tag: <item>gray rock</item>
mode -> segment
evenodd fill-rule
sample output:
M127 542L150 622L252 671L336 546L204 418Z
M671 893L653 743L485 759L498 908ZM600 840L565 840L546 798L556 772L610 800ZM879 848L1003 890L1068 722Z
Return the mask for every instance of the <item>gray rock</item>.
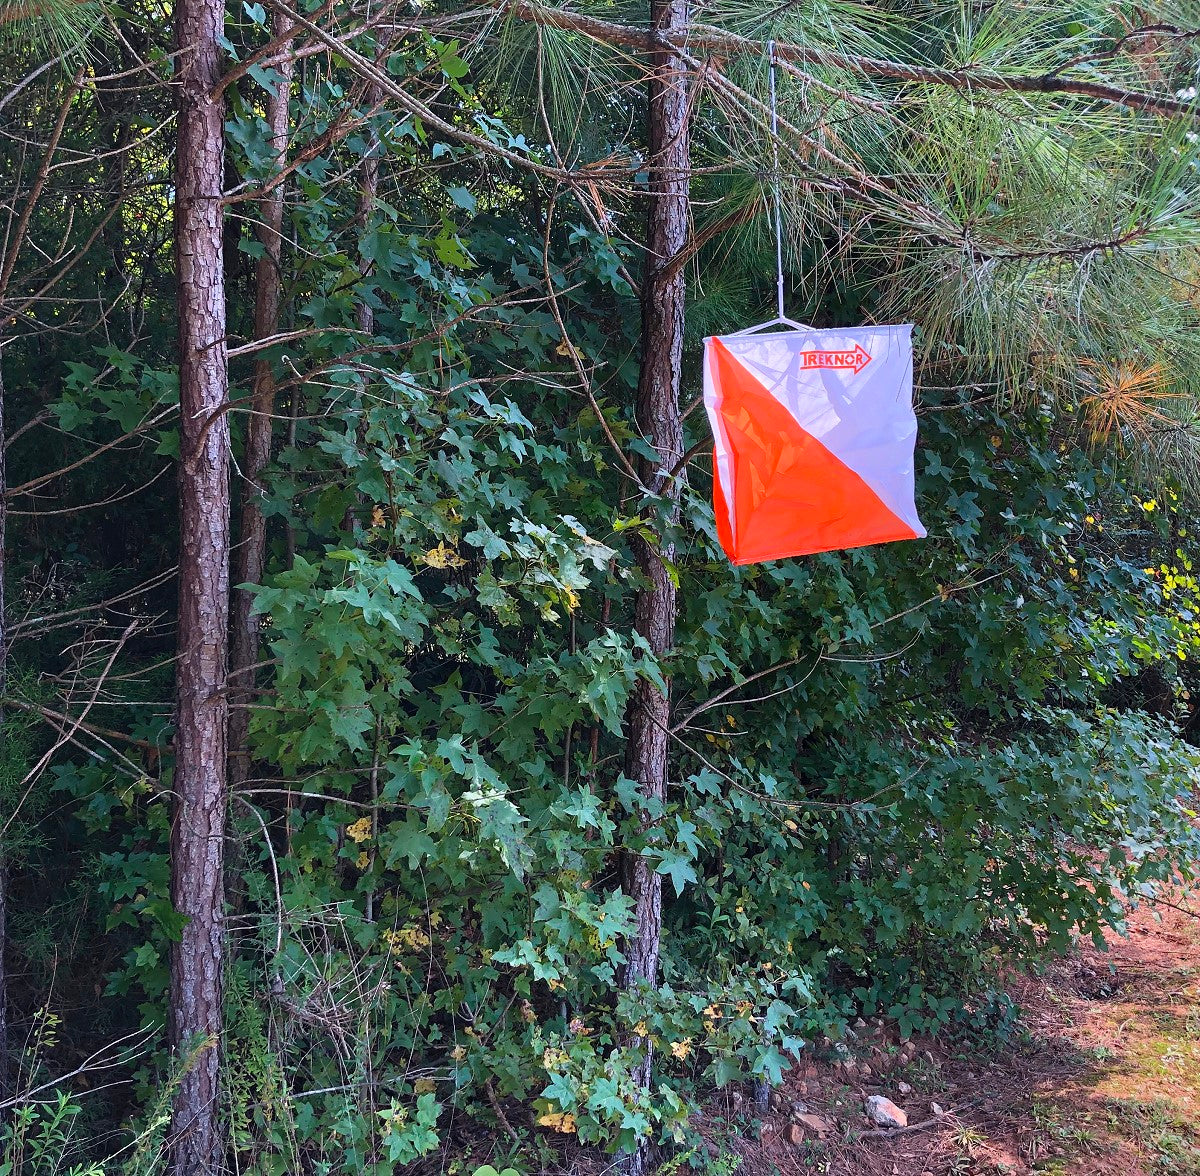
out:
M912 1094L913 1088L908 1082L900 1081L897 1086L898 1093L902 1096L906 1096Z
M868 1118L878 1127L887 1128L899 1128L908 1126L908 1119L905 1111L888 1099L879 1095L871 1095L864 1102L864 1109Z

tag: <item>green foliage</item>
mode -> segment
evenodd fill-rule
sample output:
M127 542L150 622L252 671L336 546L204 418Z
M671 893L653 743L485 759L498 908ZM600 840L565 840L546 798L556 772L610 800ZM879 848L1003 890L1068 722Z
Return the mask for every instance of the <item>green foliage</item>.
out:
M637 64L572 31L520 25L452 40L415 27L384 47L371 29L349 40L439 117L511 153L585 176L568 194L375 99L339 55L306 55L294 89L284 268L287 338L249 354L252 264L264 254L251 195L277 167L264 101L279 73L251 57L267 40L265 8L227 13L228 52L247 68L226 90L233 195L227 255L236 454L256 360L275 373L279 425L262 493L270 531L267 575L251 591L266 650L250 721L252 769L230 808L224 1110L237 1171L389 1174L460 1143L450 1129L467 1114L506 1141L504 1176L549 1166L557 1145L623 1150L650 1136L678 1150L668 1165L731 1173L737 1157L703 1158L686 1122L709 1087L781 1079L808 1048L862 1013L995 1044L1016 1028L996 975L1122 923L1125 902L1171 880L1192 881L1200 850L1192 806L1200 592L1194 572L1195 145L1182 128L1068 99L868 78L838 57L781 77L783 182L794 312L824 324L905 315L919 328L919 505L930 539L733 570L715 544L702 413L687 416L690 463L670 571L680 588L673 650L657 659L634 627L635 541L657 541L662 506L628 478L628 463L651 455L630 407L637 374L643 149ZM173 511L170 473L177 451L167 155L153 129L164 100L82 92L65 133L75 159L122 157L138 182L77 192L53 173L35 225L43 243L73 209L85 259L3 350L19 500L7 587L21 619L8 692L27 709L5 719L0 792L9 804L66 713L80 719L4 836L20 905L10 956L33 961L63 942L53 981L94 1023L72 1018L63 1057L86 1056L96 1040L166 1019L168 955L182 925L169 900ZM952 68L1051 71L1117 32L1107 6L869 5L832 0L776 12L725 0L707 18L750 37ZM715 73L696 100L695 256L684 377L688 400L699 391L698 336L748 323L773 292L760 58ZM672 682L669 789L648 806L626 774L624 717L637 684ZM618 987L633 912L620 880L625 856L642 855L664 880L662 983ZM106 1104L137 1176L154 1173L166 1129L172 1067L159 1054L136 1062L137 1129L124 1102ZM4 1161L71 1171L77 1106L66 1097L11 1120ZM63 97L60 77L21 112L37 142ZM378 199L361 209L355 169L378 151ZM13 1001L27 1018L50 986L49 965ZM71 877L51 908L37 882L53 865ZM13 278L36 294L41 272L32 250ZM1162 50L1164 77L1191 66L1183 45ZM107 312L90 329L69 316L95 299ZM643 11L606 3L603 16L642 21ZM71 472L39 482L62 448ZM129 323L110 311L137 289Z
M104 1169L91 1162L75 1163L71 1161L80 1154L82 1141L77 1138L74 1122L83 1109L67 1093L59 1091L53 1097L42 1102L15 1108L0 1130L0 1176L104 1176Z
M0 5L0 46L12 54L33 49L36 53L59 55L73 62L91 55L90 41L102 34L104 10L101 4L92 0L36 0L35 4L21 0L4 0Z

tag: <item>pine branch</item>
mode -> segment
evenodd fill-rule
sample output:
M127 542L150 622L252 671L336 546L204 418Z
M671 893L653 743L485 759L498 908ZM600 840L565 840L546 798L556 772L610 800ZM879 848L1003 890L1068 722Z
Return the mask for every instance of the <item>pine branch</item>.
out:
M1002 92L1064 94L1166 116L1197 117L1194 105L1174 97L1132 90L1112 84L1064 77L1057 71L1035 75L1008 75L973 69L951 69L826 50L816 47L780 42L775 46L778 59L786 68L800 64L822 66L879 79L945 86L958 90L982 89ZM764 54L762 42L706 25L693 25L686 39L675 38L648 28L611 22L576 12L549 8L528 0L513 0L502 5L502 11L524 21L580 32L600 42L648 52L665 49L705 50L725 54ZM1075 63L1064 63L1064 69Z
M573 186L578 177L570 170L539 163L534 159L502 146L444 119L398 84L382 69L351 47L352 35L336 35L327 31L281 0L272 0L272 7L290 18L296 25L342 58L347 67L360 77L376 85L381 94L392 99L398 107L449 139L473 148L488 156L493 156L537 175ZM589 174L594 181L612 170L626 177L631 169L627 167L610 169L590 169Z

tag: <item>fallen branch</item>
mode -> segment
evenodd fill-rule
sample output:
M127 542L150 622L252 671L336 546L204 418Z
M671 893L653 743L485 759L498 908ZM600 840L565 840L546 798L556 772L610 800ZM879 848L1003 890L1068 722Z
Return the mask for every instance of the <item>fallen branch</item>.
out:
M859 1139L892 1137L921 1131L950 1118L955 1112L947 1111L941 1116L936 1115L920 1122L902 1127L870 1129L861 1133Z

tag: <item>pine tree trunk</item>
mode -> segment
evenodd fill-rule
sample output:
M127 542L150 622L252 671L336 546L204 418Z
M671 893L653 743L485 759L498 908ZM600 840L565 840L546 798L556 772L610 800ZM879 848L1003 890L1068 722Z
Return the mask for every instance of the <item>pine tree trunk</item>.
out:
M265 569L267 528L262 506L262 477L271 456L276 392L275 376L269 361L261 357L254 365L251 412L247 426L238 546L235 553L234 584L260 584ZM260 646L260 620L252 611L253 596L247 591L235 590L233 598L229 732L231 785L235 788L250 774L247 734ZM281 182L261 201L259 238L265 252L256 262L254 330L255 339L265 339L279 332L282 295L282 249L286 186ZM274 67L282 77L277 90L268 100L267 118L277 159L281 168L286 160L289 130L289 101L295 63L290 55ZM293 28L290 19L277 11L273 20L273 37L285 38Z
M222 1144L218 1121L218 1061L222 1023L223 904L223 845L226 808L227 699L226 688L229 587L229 427L225 408L228 392L222 226L223 102L212 97L219 77L224 14L222 0L179 0L175 9L180 103L175 181L175 226L180 356L181 450L179 480L180 527L175 796L171 843L171 902L189 919L171 957L170 1038L176 1057L187 1059L174 1100L170 1141L173 1176L211 1176L221 1168Z
M643 285L642 359L637 399L637 424L658 453L658 461L643 461L640 473L644 483L659 492L664 520L669 527L678 514L679 478L665 476L676 468L683 456L683 431L679 405L685 305L684 268L670 264L685 247L689 228L689 96L686 69L675 53L656 52L649 92L648 136L651 193L649 208L647 275ZM627 773L647 800L661 800L666 794L669 746L670 696L644 680L635 689L628 716ZM661 934L661 879L647 858L631 853L624 861L624 888L635 904L636 928L624 946L626 962L623 980L628 987L657 981ZM673 560L674 547L666 538L658 547L639 539L637 556L647 587L637 593L634 624L656 655L667 655L673 644L676 615L676 589L665 561ZM683 33L688 22L688 0L653 0L652 22L662 32ZM647 1159L644 1147L626 1158L623 1168L628 1173L643 1173ZM649 1084L652 1051L647 1040L641 1082Z

